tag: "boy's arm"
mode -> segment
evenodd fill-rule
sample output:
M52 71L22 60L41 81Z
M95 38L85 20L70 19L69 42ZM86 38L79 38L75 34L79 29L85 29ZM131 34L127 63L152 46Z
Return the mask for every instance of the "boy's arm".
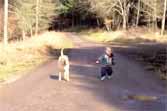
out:
M104 56L100 56L96 62L98 64L102 61L103 57Z
M98 59L96 62L96 64L99 64L100 63Z
M112 56L112 65L115 65L114 53Z

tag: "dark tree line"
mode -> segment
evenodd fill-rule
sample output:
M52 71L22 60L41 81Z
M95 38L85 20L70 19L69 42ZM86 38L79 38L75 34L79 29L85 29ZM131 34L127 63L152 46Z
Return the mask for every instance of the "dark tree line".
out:
M155 31L159 28L161 28L161 34L164 34L166 15L166 0L160 0L162 1L156 0L60 0L63 5L63 7L61 10L60 18L56 19L56 24L60 24L59 26L61 27L61 25L58 20L62 17L64 20L65 24L72 27L75 25L89 25L93 26L95 25L99 27L104 26L105 26L107 30L111 30L113 27L117 29L117 28L121 28L126 29L129 27L135 26L137 27L141 25L143 25L147 26Z
M15 17L15 23L16 27L14 32L21 32L22 38L23 40L26 36L30 36L37 35L41 31L49 29L63 29L67 27L83 26L94 27L105 27L109 31L114 28L116 29L121 28L125 30L130 27L137 27L141 25L147 26L155 31L161 28L161 34L164 34L165 30L167 0L110 0L4 0L4 18L3 22L4 26L4 43L7 44L8 38L9 35L13 35L12 33L8 34L10 29L10 21L8 24L8 17L12 15Z

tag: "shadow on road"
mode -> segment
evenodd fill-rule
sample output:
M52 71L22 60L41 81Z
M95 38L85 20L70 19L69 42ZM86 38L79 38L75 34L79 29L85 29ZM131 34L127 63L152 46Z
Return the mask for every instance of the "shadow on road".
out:
M162 85L160 80L159 80L153 75L141 68L141 67L125 57L122 56L121 51L122 50L124 50L124 47L114 47L114 49L116 53L116 61L117 65L115 66L114 67L114 71L113 78L110 80L100 81L98 77L99 75L99 66L95 64L96 59L102 54L103 54L104 47L102 46L98 47L94 46L96 47L87 47L77 48L70 50L69 57L70 57L71 65L70 69L71 75L71 80L70 84L81 89L86 92L88 92L94 95L99 102L106 105L107 106L112 108L119 109L122 111L165 111L165 102L160 100L162 99L160 97L161 93L162 95L166 94L165 87L160 85ZM142 100L127 98L132 95L145 95L143 96L135 96L138 97L146 97ZM130 50L135 48L133 47L126 47L127 51L128 49ZM155 97L153 96L159 97L156 99L148 99L151 97ZM51 79L57 79L57 77L51 77ZM120 53L117 53L117 49L118 51ZM76 81L78 82L80 83L76 83Z
M50 78L56 80L58 80L59 76L58 78L58 75L54 75L56 74L52 75L54 74L50 75Z

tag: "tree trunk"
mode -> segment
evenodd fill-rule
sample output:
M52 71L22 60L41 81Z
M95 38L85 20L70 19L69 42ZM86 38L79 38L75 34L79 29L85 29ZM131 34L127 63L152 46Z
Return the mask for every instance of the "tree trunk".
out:
M74 28L75 21L74 18L74 12L72 10L72 28Z
M107 24L105 24L106 30L109 31L110 31L110 29Z
M107 31L111 31L112 20L107 18L105 18L104 21L105 26L107 30Z
M140 8L141 0L138 0L138 8L136 21L136 28L138 26L139 22L140 12Z
M164 3L164 12L162 21L161 34L162 36L164 34L165 28L165 22L166 16L167 4L167 0L165 0Z
M36 20L35 33L36 37L38 35L39 27L39 0L36 0Z
M23 42L25 39L26 33L25 35L25 31L26 30L22 29L22 38Z
M157 29L157 0L154 0L154 14L153 18L154 24L154 31L158 30Z
M127 22L125 12L123 15L123 29L124 29L128 28L126 27L127 25L126 24Z
M3 34L4 38L4 45L7 45L8 43L8 0L5 0L4 5L4 36Z
M123 3L123 10L122 8L123 16L123 29L125 29L126 31L127 25L127 10L125 9L127 9L126 5L126 1L124 0Z
M148 25L150 31L151 28L151 23L152 17L150 15L149 18L148 23L149 21Z
M97 20L97 24L99 28L100 26L100 22L99 18L95 19Z
M33 31L31 27L30 32L30 37L34 36L33 35Z

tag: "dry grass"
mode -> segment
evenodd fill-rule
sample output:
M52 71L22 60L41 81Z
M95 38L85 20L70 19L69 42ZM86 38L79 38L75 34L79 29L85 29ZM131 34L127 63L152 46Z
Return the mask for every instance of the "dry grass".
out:
M141 38L146 39L160 43L167 43L167 35L161 36L160 34L156 33L146 33L142 35L141 34Z
M46 61L50 58L47 53L48 53L47 47L52 47L52 49L58 49L63 47L64 48L69 48L73 47L72 41L65 35L67 34L52 32L46 32L36 37L34 37L24 41L23 42L19 42L11 43L5 48L4 48L1 43L0 48L0 81L3 81L16 74L18 74L21 72L29 70L38 65Z
M108 32L103 32L102 31L98 32L90 32L86 34L83 34L83 37L88 40L96 42L105 43L117 42L118 43L132 43L141 41L141 40L128 35L127 35L125 31Z
M143 32L137 32L129 30L127 31L121 31L109 32L97 31L99 32L95 31L89 31L86 33L82 33L83 37L88 40L96 42L109 43L109 42L126 43L126 44L133 43L137 43L150 42L167 43L167 39L166 35L164 36L159 35L161 34L151 32L147 32L141 33Z
M84 37L89 40L97 42L105 42L103 43L108 42L110 42L115 40L124 36L124 33L119 31L117 32L97 32L89 33L87 37L87 35L85 36Z

